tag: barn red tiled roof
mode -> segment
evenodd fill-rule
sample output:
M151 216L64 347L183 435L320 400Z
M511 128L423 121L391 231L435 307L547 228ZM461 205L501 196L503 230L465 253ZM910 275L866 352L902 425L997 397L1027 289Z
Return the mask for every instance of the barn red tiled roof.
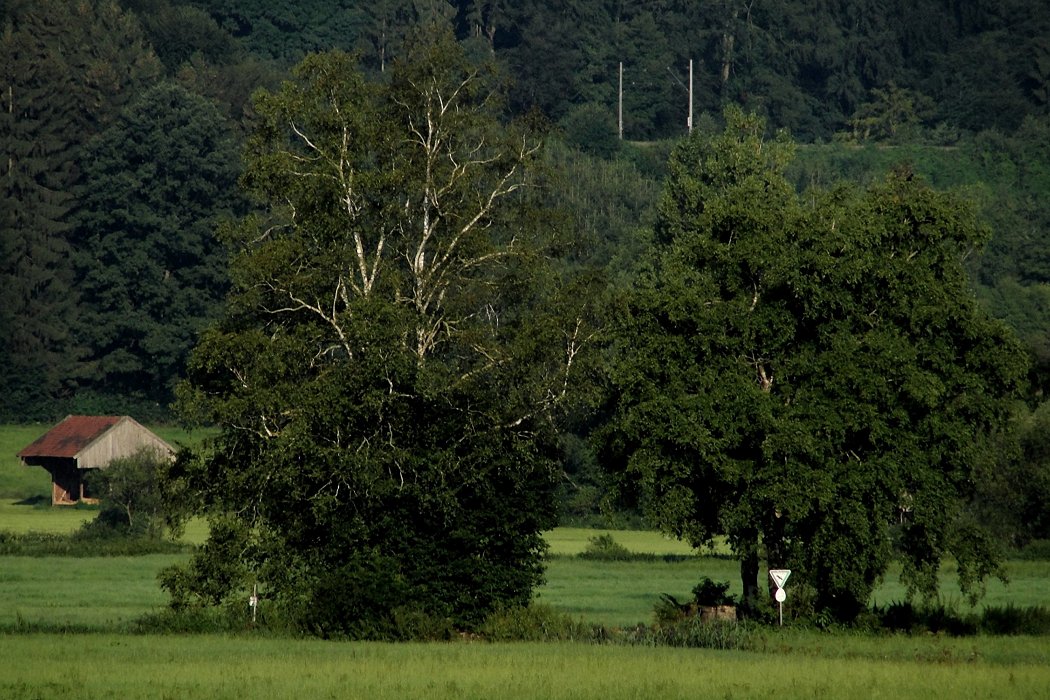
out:
M121 420L122 416L68 416L67 418L18 453L19 458L34 457L58 457L73 458L85 447Z

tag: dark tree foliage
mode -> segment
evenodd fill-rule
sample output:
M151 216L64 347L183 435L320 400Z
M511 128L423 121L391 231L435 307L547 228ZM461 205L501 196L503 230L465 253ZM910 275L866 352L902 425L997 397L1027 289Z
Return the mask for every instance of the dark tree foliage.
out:
M134 12L140 19L149 42L169 73L173 73L182 65L197 58L215 66L233 62L238 51L236 41L230 33L222 29L211 16L199 8L166 0L123 0L122 4Z
M1050 540L1050 403L1044 402L1033 410L1021 404L1016 408L1010 431L1003 434L997 444L987 453L975 480L976 487L970 507L974 517L988 525L990 530L1010 548L1022 549L1034 540Z
M163 536L166 523L179 506L164 494L162 485L169 462L166 455L162 455L150 448L144 448L131 456L114 460L104 469L92 470L88 475L88 486L92 495L100 500L101 506L98 515L82 527L81 534L87 537L140 537L159 539Z
M1027 115L1045 113L1050 106L1050 11L1041 0L1010 0L998 3L948 2L941 0L843 0L767 2L712 0L611 3L589 0L556 3L465 0L415 0L411 2L330 0L290 3L247 0L126 0L125 4L143 16L150 37L169 70L195 54L213 63L225 60L233 43L257 57L289 66L309 52L336 48L359 52L366 69L381 74L404 49L405 34L418 22L438 20L452 27L472 55L496 57L513 83L509 101L516 114L536 107L556 121L581 104L602 104L610 115L616 114L619 63L624 65L624 120L628 138L641 139L682 135L687 125L687 63L694 61L694 105L697 113L720 114L723 103L732 102L759 113L803 140L826 139L845 130L881 92L899 89L931 105L926 121L975 132L990 127L1013 131Z
M82 344L71 329L78 310L69 243L70 218L79 171L80 148L85 139L102 129L130 97L135 88L156 77L160 68L134 19L112 2L46 2L8 2L2 8L0 46L0 142L3 151L0 175L0 291L3 310L0 314L0 415L6 420L47 419L59 412L58 403L73 394L81 377Z
M1023 340L1032 358L1032 395L1043 399L1050 388L1050 202L1044 193L1050 190L1050 117L1028 117L1012 135L985 131L975 139L972 150L984 196L983 214L995 233L984 252L972 264L980 295L994 315L1007 321Z
M119 397L147 399L167 406L174 397L173 387L183 373L187 356L204 326L216 317L227 286L225 259L214 231L222 219L235 216L239 158L228 126L212 103L172 83L162 83L146 91L120 115L118 119L87 146L75 233L81 310L76 328L88 351L88 387L97 392Z
M259 2L255 0L194 0L188 4L207 12L219 26L254 54L276 60L287 66L294 64L308 53L336 49L359 52L367 68L382 73L401 52L406 34L416 25L438 21L451 25L457 10L452 4L439 0L376 0L367 4L351 0L308 0L291 4L282 2Z
M198 558L165 578L176 605L237 600L254 583L303 627L324 635L387 636L405 614L447 619L457 627L472 627L498 606L526 603L542 575L543 529L554 525L557 437L552 420L566 397L588 333L581 296L560 282L544 258L551 234L534 203L536 137L527 128L497 122L499 105L485 69L469 64L447 33L417 36L406 59L391 67L385 83L368 82L345 54L312 55L277 93L260 93L244 182L267 210L228 231L234 286L226 315L195 350L181 400L184 413L219 425L222 435L182 461L176 470L189 498L220 525ZM232 561L211 554L233 551Z
M656 229L656 258L625 303L611 378L618 411L608 437L608 451L659 527L699 545L724 534L741 559L746 597L756 596L760 555L771 568L788 567L815 589L817 610L848 621L862 609L893 554L891 528L899 527L903 576L913 591L934 595L942 556L956 557L962 590L974 594L985 577L998 572L996 554L986 530L965 516L975 474L991 441L1004 424L1026 368L1022 351L1005 327L985 316L969 290L961 257L984 238L964 203L931 189L905 170L863 190L848 186L798 196L782 175L792 151L789 141L762 139L763 122L730 110L724 134L692 138L675 151Z

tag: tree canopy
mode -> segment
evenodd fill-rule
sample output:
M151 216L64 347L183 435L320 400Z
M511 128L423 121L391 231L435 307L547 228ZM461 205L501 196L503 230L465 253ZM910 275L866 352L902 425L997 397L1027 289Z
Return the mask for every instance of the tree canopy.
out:
M931 189L908 171L898 171L864 190L850 185L798 195L783 177L793 146L786 139L764 140L761 120L730 109L724 133L691 138L676 149L656 228L657 248L652 262L624 303L611 378L617 413L607 438L609 459L618 461L624 482L636 485L653 523L698 545L724 534L741 560L746 593L755 595L760 556L772 567L790 568L815 590L817 608L839 619L851 619L862 609L897 546L904 562L903 576L913 591L933 594L942 556L955 556L963 589L972 593L996 567L995 551L979 523L966 519L966 503L987 442L1003 426L1025 373L1025 356L1008 330L982 312L968 286L961 259L985 238L971 211L960 201Z
M95 390L167 404L173 399L173 385L181 374L189 351L207 322L216 318L227 286L224 258L214 232L224 218L232 218L238 209L236 182L240 161L230 131L213 103L173 83L161 83L144 92L101 134L87 145L79 209L75 214L75 249L78 255L78 287L84 308L74 326L86 347L90 381Z
M404 48L404 35L415 22L439 18L451 24L472 52L494 56L514 80L510 98L516 110L539 109L557 121L581 104L601 103L611 115L617 102L619 63L624 67L624 119L629 138L646 139L682 134L687 124L687 63L694 61L694 99L696 111L718 114L725 101L761 113L805 139L829 138L856 117L864 119L886 94L907 95L933 102L925 120L970 130L993 127L1012 131L1025 115L1046 112L1050 67L1045 38L1050 25L1050 14L1040 0L1006 0L997 3L949 2L942 0L852 0L753 2L710 0L615 3L587 0L559 3L529 1L467 0L357 3L350 0L314 0L297 3L197 0L186 3L202 10L249 52L291 64L308 51L335 48L360 51L369 69L381 72ZM214 51L215 41L198 41L202 51ZM202 38L214 33L194 20Z
M157 395L145 403L125 378L99 376L99 356L119 357L81 335L76 320L98 315L97 294L80 295L81 213L107 196L86 171L96 166L85 144L110 126L124 108L164 78L217 105L226 130L242 145L254 114L249 95L260 86L273 89L305 52L335 48L357 52L363 72L384 80L394 60L411 49L405 38L419 21L439 21L453 31L467 55L499 64L508 86L503 118L537 112L555 124L568 144L597 158L551 150L554 166L570 165L568 197L574 219L598 235L593 254L577 259L630 261L641 240L631 232L651 213L669 141L686 133L688 61L694 61L694 128L715 124L725 103L739 104L791 132L839 176L855 176L846 161L878 149L880 162L908 160L927 176L930 162L942 158L972 187L995 234L979 263L972 266L983 299L1033 346L1038 387L1046 386L1045 235L1049 215L1042 196L1048 101L1047 4L1031 0L985 3L886 0L874 7L856 1L759 3L728 1L610 3L582 0L561 4L480 0L358 3L346 0L300 2L185 0L97 0L75 3L11 0L0 4L3 92L0 125L5 154L0 202L0 328L5 341L0 350L0 412L10 420L47 419L73 412L118 410L169 418L166 391L185 374L181 354L186 324L155 346L160 352L129 354L133 364L156 358ZM152 285L138 309L166 309L167 285ZM624 64L624 140L617 139L618 64ZM201 173L217 190L229 190L228 172L213 168ZM141 345L141 323L128 324L127 345ZM124 274L117 262L99 278L115 279ZM93 235L118 238L125 233L95 227ZM156 328L165 318L155 313L145 321ZM119 319L102 323L111 330L120 326ZM866 140L879 148L853 148Z
M188 568L171 572L166 582L177 604L217 602L255 582L298 623L319 633L384 637L399 615L420 614L469 628L498 606L526 603L541 577L542 529L554 525L554 416L565 397L587 335L583 301L560 282L544 256L552 241L531 192L541 181L532 174L539 141L527 125L502 125L496 118L497 94L484 67L470 63L447 33L422 33L384 83L367 81L349 56L337 52L310 56L279 91L257 96L258 126L251 138L244 181L265 209L224 233L231 252L233 288L226 317L206 335L193 355L181 402L184 413L219 425L222 435L176 467L190 498L216 521L210 543ZM228 545L240 554L209 569L210 553Z
M82 376L84 347L70 328L78 310L69 236L83 142L106 125L130 97L134 89L157 77L161 68L133 16L123 12L114 1L69 3L46 0L39 2L12 2L0 7L0 82L3 86L0 113L0 145L3 149L0 183L0 292L4 307L0 314L0 414L21 419L49 418L52 398L73 393Z

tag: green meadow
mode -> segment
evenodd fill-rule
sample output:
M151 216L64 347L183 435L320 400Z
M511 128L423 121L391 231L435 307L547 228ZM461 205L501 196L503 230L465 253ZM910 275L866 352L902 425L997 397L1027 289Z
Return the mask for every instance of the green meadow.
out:
M42 468L22 466L17 456L18 452L44 434L52 426L42 425L8 425L0 426L0 499L24 501L41 500L50 497L50 479Z
M487 644L483 643L413 644L341 643L293 639L252 639L205 636L140 637L104 634L89 636L30 635L0 638L0 696L10 700L36 698L92 699L201 698L334 698L380 700L385 698L454 699L529 698L572 699L781 698L1044 698L1050 682L1046 643L1035 656L1025 649L1005 663L984 659L969 646L945 639L917 648L907 640L889 640L888 646L905 645L904 652L885 658L839 647L835 652L750 653L658 648L618 647L564 643ZM781 635L783 644L798 644L797 635Z
M96 631L127 630L140 615L162 609L166 598L155 582L159 570L184 558L182 554L153 554L133 557L0 556L0 630L27 629L84 629ZM653 607L663 592L685 600L701 576L731 582L730 593L740 593L735 562L726 559L702 557L680 561L636 561L616 562L592 561L569 557L553 557L548 563L546 584L537 591L536 600L589 623L621 628L653 621ZM1009 561L1010 583L989 582L989 594L981 604L1026 606L1047 605L1050 600L1050 566L1047 562ZM883 605L903 598L903 590L895 580L888 580L876 593L874 601ZM970 610L957 593L953 594L954 581L946 579L943 583L943 596L962 612ZM790 597L785 608L790 616Z
M1010 698L1045 697L1050 686L1050 637L1012 636L879 635L789 627L757 631L751 652L562 642L536 643L491 643L474 641L422 644L351 643L254 635L164 635L139 633L136 621L166 605L155 577L162 568L185 558L186 554L152 554L140 556L0 556L0 698L525 698L779 698L848 697ZM697 553L681 542L650 532L560 528L545 534L550 547L546 584L536 592L537 601L589 624L625 628L653 621L653 606L663 592L685 599L700 576L732 582L730 593L739 593L738 566L722 548ZM45 501L49 481L42 469L21 467L14 453L43 433L43 427L0 429L0 533L69 533L95 514L91 508L53 508ZM983 605L1050 605L1050 561L1008 562L1009 585L991 581ZM606 533L633 553L651 555L622 562L580 558L593 538ZM879 605L903 599L904 591L892 570L873 598ZM946 564L942 595L961 611L968 610L955 592L952 565ZM186 540L201 542L206 528L200 522L192 524ZM200 437L191 433L175 436L160 431L169 440L184 443Z

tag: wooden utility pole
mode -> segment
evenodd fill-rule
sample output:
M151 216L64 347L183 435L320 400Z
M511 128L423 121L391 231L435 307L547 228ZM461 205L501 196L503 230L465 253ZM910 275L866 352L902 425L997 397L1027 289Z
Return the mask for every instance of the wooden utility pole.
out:
M688 97L687 130L691 135L693 124L693 113L694 109L693 90L693 59L689 59L688 84L683 83L671 66L667 66L667 71L675 81L687 91Z
M618 104L618 134L621 141L623 140L623 64L621 60L619 64Z
M688 133L691 134L693 127L693 59L689 59L689 80L688 93L689 97L688 102L688 117L687 121Z

